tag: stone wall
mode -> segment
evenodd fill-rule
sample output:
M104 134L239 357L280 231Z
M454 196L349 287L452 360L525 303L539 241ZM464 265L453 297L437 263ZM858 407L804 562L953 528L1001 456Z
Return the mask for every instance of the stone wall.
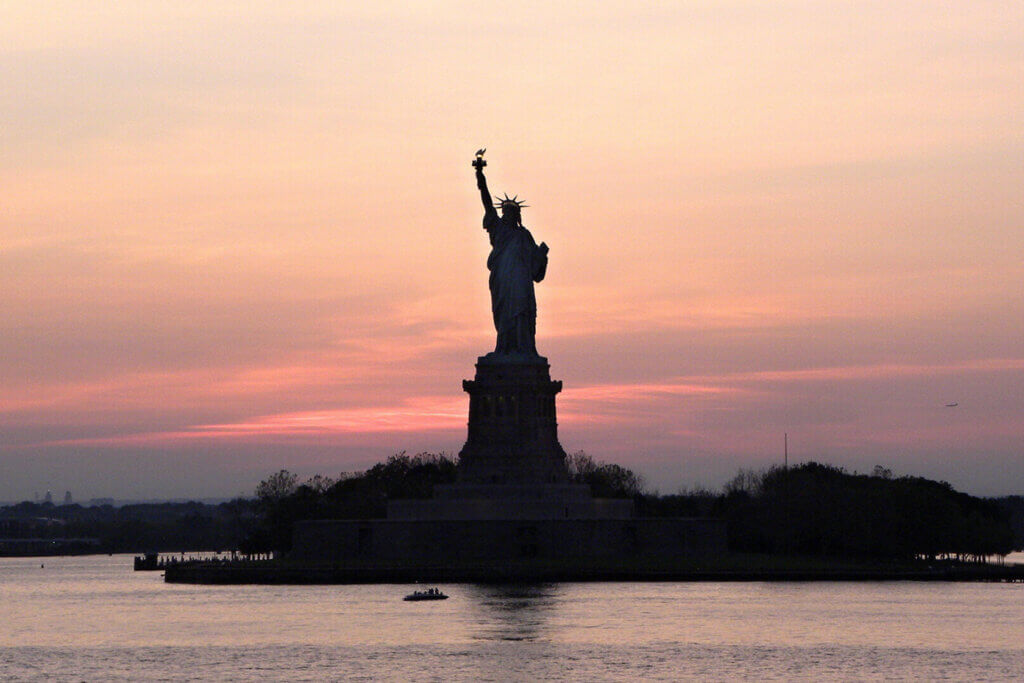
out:
M636 556L681 557L720 553L726 551L726 531L724 520L688 518L634 518L628 519L464 520L328 520L299 522L294 526L291 559L310 562L397 562L422 565L506 561L529 558L570 559L632 557Z
M434 499L414 500L408 499L389 501L387 513L388 520L466 520L471 521L494 520L601 519L620 519L632 517L634 501L627 499L581 499L526 501L515 498L494 499Z

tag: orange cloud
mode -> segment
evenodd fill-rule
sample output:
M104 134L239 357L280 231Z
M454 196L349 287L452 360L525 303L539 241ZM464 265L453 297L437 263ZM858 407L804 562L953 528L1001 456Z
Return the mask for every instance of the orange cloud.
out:
M694 381L719 382L725 383L736 382L787 382L812 381L854 380L908 377L936 376L972 372L993 372L1013 370L1024 370L1024 359L1006 358L982 359L942 364L882 364L858 366L845 366L772 371L764 371L737 373L727 373L713 376L695 377Z

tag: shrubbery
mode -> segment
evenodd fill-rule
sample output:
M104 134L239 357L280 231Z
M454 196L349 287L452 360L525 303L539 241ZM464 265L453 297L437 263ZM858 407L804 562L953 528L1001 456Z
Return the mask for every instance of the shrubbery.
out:
M885 559L936 558L942 556L979 559L990 555L1004 555L1014 550L1015 540L1007 510L996 502L955 491L949 484L916 477L893 478L890 471L879 468L871 475L851 474L840 468L812 462L787 469L774 467L762 472L742 472L716 497L709 497L706 492L647 502L651 513L679 513L685 507L728 519L730 547L743 551L840 557ZM671 500L670 510L664 509Z

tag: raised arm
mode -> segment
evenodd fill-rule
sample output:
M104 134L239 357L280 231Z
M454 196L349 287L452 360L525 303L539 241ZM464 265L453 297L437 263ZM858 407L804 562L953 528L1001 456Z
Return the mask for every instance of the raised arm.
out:
M485 148L477 150L474 160L472 164L475 168L478 188L481 192L482 201L485 211L485 215L484 219L485 227L497 218L497 213L493 205L493 201L489 192L483 170L487 163L484 159Z
M481 166L476 166L476 172L477 184L478 188L481 192L481 197L485 212L485 217L492 217L497 218L497 212L493 205L493 201L488 189L486 180Z

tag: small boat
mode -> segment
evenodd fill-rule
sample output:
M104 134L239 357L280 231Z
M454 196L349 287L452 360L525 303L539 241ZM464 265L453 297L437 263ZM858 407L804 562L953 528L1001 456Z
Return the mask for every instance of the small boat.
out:
M449 597L436 588L431 588L424 591L416 591L404 597L404 601L444 600Z

